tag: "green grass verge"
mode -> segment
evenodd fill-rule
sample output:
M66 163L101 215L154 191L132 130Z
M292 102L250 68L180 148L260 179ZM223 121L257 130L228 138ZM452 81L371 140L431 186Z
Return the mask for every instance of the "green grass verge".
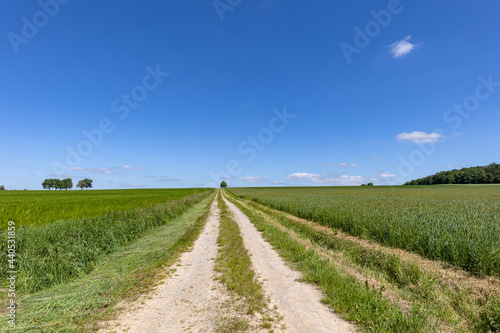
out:
M381 290L377 290L359 282L347 273L337 269L329 260L322 258L312 250L308 250L305 246L277 227L267 222L261 215L239 203L233 196L228 195L229 199L243 211L263 234L263 236L287 262L291 263L293 267L302 272L304 280L319 286L325 295L323 301L331 306L344 318L356 323L362 328L368 331L381 332L428 332L434 330L427 317L427 313L421 307L413 307L408 313L402 312L399 308L382 297Z
M141 238L108 256L98 264L90 274L74 280L40 292L21 295L17 300L20 305L18 309L16 320L16 326L13 330L7 326L7 316L2 312L5 321L0 327L0 332L95 332L99 327L99 321L113 319L118 313L117 304L123 300L132 300L152 287L165 272L164 267L172 265L182 252L190 248L202 230L209 215L209 208L214 195L209 195L193 206L184 214L165 225L150 231ZM7 308L7 300L2 301L2 310Z

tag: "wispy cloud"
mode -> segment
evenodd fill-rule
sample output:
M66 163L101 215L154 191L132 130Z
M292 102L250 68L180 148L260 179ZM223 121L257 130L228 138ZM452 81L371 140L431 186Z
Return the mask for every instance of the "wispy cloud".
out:
M254 183L264 183L266 180L261 177L241 177L240 175L239 179L245 181L245 182Z
M111 171L109 168L91 168L73 167L68 167L69 170L78 171L85 171L100 174L116 174L120 172Z
M444 168L449 169L455 168L457 166L454 164L447 164L449 165L445 165Z
M390 45L390 51L392 54L394 58L400 58L405 56L411 52L417 47L421 45L423 43L416 44L412 44L412 43L408 41L411 39L411 34L403 39L397 41Z
M396 178L396 175L395 174L391 174L383 173L378 176L385 179Z
M321 165L326 166L330 167L334 166L334 163L333 162L328 162L324 163Z
M62 175L49 174L49 177L64 178L83 178L85 177L69 174L60 174Z
M167 176L163 176L159 177L160 178L155 180L158 182L176 182L180 180L178 179L174 179Z
M423 143L437 142L440 139L444 136L438 133L428 133L421 131L415 131L411 133L404 132L399 134L395 136L398 141L404 142Z
M373 160L377 160L381 157L377 156L372 156L367 159Z
M340 168L356 167L358 166L357 164L353 163L341 163L337 166Z
M285 178L287 180L298 181L302 181L306 180L314 182L314 181L322 178L322 176L318 174L304 173L302 173L298 172L300 173L295 173L287 175Z
M128 165L124 165L126 166L118 167L115 169L128 170L142 170L142 168L140 167L133 167Z
M306 173L294 173L286 176L285 179L287 180L300 182L305 181L321 184L328 184L342 186L357 185L374 180L373 178L361 176L350 176L345 174L337 176L330 177L318 174Z

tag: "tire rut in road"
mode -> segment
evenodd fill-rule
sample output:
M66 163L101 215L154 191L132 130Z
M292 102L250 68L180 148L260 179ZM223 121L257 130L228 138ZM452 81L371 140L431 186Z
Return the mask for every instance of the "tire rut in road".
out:
M115 321L108 323L107 327L114 327L109 330L101 330L100 332L157 333L194 331L195 332L215 332L214 326L220 305L225 302L224 297L220 292L220 283L214 280L214 260L217 255L217 239L219 231L219 212L215 200L211 208L211 215L208 220L203 231L195 243L192 250L181 255L174 274L158 287L154 294L143 297L137 309L124 313Z
M339 333L354 332L355 328L348 322L342 319L321 302L322 295L320 291L311 285L299 282L300 274L288 267L272 246L263 239L260 233L244 213L239 210L236 206L224 198L229 208L233 213L240 229L245 246L250 254L255 272L259 275L267 294L271 298L271 302L277 305L277 310L283 317L288 332L306 332L310 333L317 332Z

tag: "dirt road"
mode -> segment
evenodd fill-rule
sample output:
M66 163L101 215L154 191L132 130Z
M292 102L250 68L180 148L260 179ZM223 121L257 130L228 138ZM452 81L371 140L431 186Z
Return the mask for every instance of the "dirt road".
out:
M192 251L183 253L176 268L176 272L170 277L150 296L139 301L138 310L125 313L115 321L108 324L109 329L100 331L102 332L153 333L180 332L214 332L213 324L222 295L218 290L218 282L213 279L214 273L214 260L217 255L217 239L219 231L219 213L215 203L211 208L211 213L204 230L195 243Z
M219 213L214 201L211 210L212 214L207 223L203 232L195 243L193 250L182 255L175 274L167 279L154 294L144 297L140 303L114 321L107 324L108 329L99 332L159 333L170 332L216 332L216 323L221 304L226 302L226 293L221 292L221 284L214 279L214 260L217 255L217 242L219 223ZM325 305L321 303L321 293L311 285L296 281L301 275L290 269L268 243L264 241L257 229L238 208L226 200L240 228L245 246L250 254L253 267L264 287L266 294L271 300L271 305L276 305L278 313L283 316L283 321L286 326L286 332L312 333L316 332L341 333L354 331L353 326L341 319Z
M311 285L295 281L301 277L299 273L289 268L268 242L264 241L254 225L249 221L248 217L229 201L225 200L230 209L233 213L241 231L245 246L250 253L255 272L259 275L267 294L277 306L277 310L283 317L288 332L304 333L327 332L332 333L339 332L353 332L353 327L347 322L340 318L325 305L321 303L321 293Z

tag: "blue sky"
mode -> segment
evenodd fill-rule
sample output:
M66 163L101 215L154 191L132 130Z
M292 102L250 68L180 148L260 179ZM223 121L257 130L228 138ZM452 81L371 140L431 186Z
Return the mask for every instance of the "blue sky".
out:
M374 2L254 0L230 1L78 1L59 0L23 1L5 0L0 5L0 75L1 145L0 183L11 189L41 189L41 182L48 177L92 178L96 188L167 187L191 187L214 186L224 179L232 186L328 185L397 184L443 170L498 162L500 107L500 26L497 18L500 8L498 1L378 1Z

